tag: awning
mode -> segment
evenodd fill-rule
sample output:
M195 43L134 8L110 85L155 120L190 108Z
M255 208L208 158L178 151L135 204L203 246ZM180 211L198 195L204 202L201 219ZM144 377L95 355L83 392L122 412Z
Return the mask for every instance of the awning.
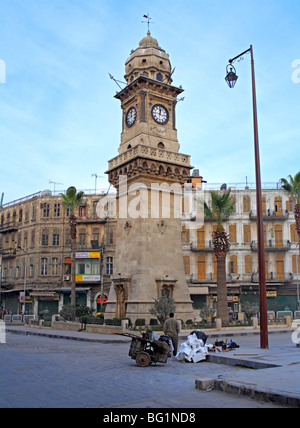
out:
M208 295L209 293L209 288L205 286L206 287L201 286L197 287L193 286L192 287L188 287L190 295Z
M59 300L59 295L55 292L48 292L36 291L34 292L29 292L30 296L36 298L40 300Z

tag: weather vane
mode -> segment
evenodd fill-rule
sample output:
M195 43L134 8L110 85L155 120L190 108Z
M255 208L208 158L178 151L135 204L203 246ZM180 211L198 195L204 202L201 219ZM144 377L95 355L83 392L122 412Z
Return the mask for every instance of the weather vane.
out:
M150 34L150 24L154 24L154 22L150 22L151 18L149 12L148 15L144 15L142 16L148 20L146 21L142 21L142 23L144 23L148 24L148 31Z

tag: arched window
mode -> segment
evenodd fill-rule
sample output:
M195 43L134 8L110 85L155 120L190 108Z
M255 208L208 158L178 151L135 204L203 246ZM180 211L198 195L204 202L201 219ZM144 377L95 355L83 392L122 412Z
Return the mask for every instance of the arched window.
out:
M165 145L161 142L158 143L158 148L163 149L165 149Z
M156 78L158 81L162 81L163 77L159 72L156 76Z

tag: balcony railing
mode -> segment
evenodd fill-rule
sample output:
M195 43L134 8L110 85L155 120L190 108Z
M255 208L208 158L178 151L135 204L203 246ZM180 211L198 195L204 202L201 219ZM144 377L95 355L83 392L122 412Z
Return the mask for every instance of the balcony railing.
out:
M98 216L91 214L85 214L87 215L78 216L77 221L78 224L102 224L106 223L107 219L108 218L99 218Z
M196 241L192 241L191 244L191 250L197 252L212 252L214 251L212 241L206 241L203 243L199 243Z
M273 220L280 221L284 221L288 219L289 217L289 212L287 211L277 212L274 210L267 209L266 213L263 213L263 220L266 221L275 221ZM249 216L250 220L256 221L257 219L257 212L255 211L251 211Z
M0 233L7 233L12 232L18 230L18 228L16 220L13 220L13 221L1 223L0 226Z
M217 283L217 277L213 274L215 273L208 273L204 276L199 278L199 274L197 273L193 273L191 276L191 282L194 283ZM232 282L238 280L240 276L237 274L227 274L226 277L226 281L228 282Z
M16 258L16 248L8 248L6 249L2 249L0 250L0 254L2 254L3 259L7 259Z
M291 247L292 243L288 240L281 240L269 239L271 240L267 240L264 244L264 247L265 251L269 252L273 252L280 251L280 252L284 251L288 251ZM252 241L250 245L253 252L254 251L258 251L258 245L257 241Z
M291 273L285 273L287 272L281 273L273 272L269 272L266 276L266 281L269 282L291 282L293 279L293 274ZM251 279L252 282L255 283L259 282L259 274L256 272L252 274Z

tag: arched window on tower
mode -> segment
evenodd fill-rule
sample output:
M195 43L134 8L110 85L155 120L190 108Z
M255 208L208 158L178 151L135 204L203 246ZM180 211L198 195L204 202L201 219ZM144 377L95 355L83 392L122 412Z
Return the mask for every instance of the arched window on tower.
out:
M156 79L159 81L162 81L163 77L161 73L159 73L156 75Z

